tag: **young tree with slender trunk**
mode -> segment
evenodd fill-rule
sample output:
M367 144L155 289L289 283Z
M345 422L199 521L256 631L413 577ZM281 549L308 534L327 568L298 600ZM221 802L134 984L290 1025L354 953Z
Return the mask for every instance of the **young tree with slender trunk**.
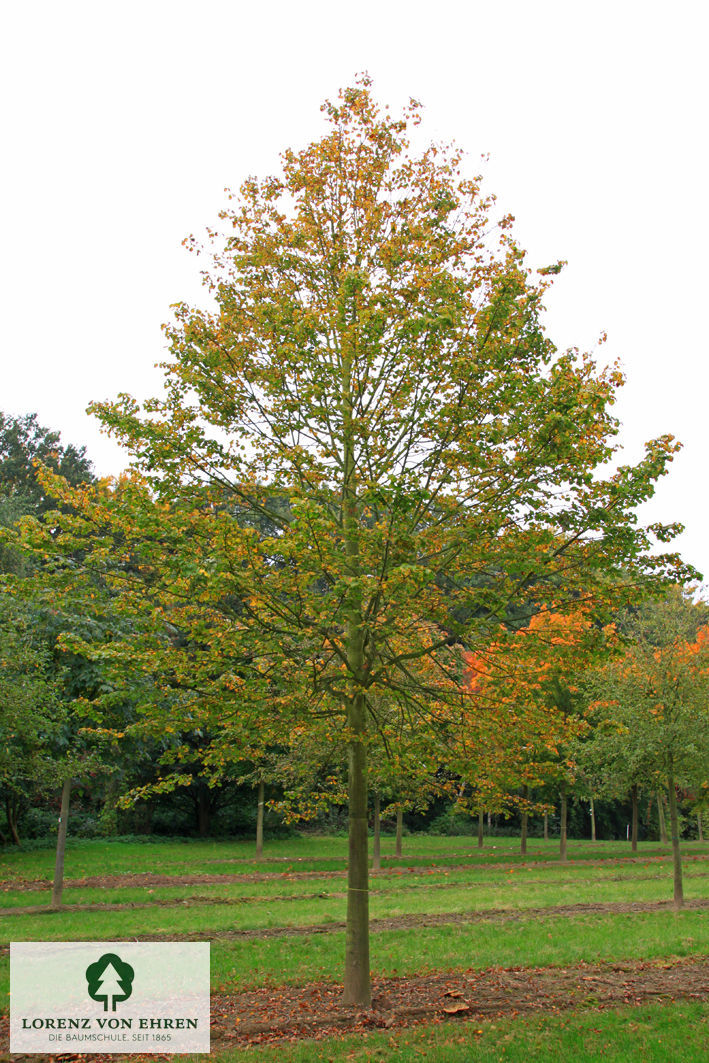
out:
M677 787L702 785L709 771L709 611L704 602L693 602L690 595L677 587L663 599L651 600L631 612L621 625L628 644L624 655L589 677L588 689L594 693L595 737L593 743L599 763L605 762L610 777L621 774L628 780L633 806L632 845L637 849L637 792L642 780L652 790L658 791L658 784L667 787L673 860L673 891L675 908L681 908L684 902Z
M299 152L286 151L280 176L246 181L226 212L205 279L213 301L210 310L176 306L164 395L141 408L128 396L93 409L131 452L137 473L122 491L135 505L120 511L104 494L93 516L121 527L101 561L167 611L183 602L202 614L202 646L219 630L247 687L264 660L300 690L310 684L301 718L314 721L322 711L347 749L349 842L345 1001L367 1007L371 998L368 924L367 761L375 698L394 695L418 715L422 730L446 728L446 713L429 708L431 700L463 703L465 691L455 647L486 645L517 602L560 611L635 565L633 581L678 563L649 555L650 535L634 525L633 509L649 496L677 446L669 436L650 443L644 460L605 479L594 474L613 454L617 424L609 411L622 380L616 369L599 373L591 356L557 352L539 324L545 291L560 264L533 272L512 236L510 218L493 219L494 200L461 172L462 154L435 144L415 154L406 129L420 120L414 101L398 119L379 109L364 77L323 108L329 127L322 138ZM236 520L224 504L225 495L253 518L267 516L276 529L269 535Z

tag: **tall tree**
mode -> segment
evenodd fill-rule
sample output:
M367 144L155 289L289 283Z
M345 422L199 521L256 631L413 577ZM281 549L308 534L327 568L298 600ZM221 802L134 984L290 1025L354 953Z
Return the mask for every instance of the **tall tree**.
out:
M597 758L607 757L609 774L617 773L616 763L621 758L627 786L635 786L634 805L641 780L653 791L666 785L668 791L674 874L673 896L676 909L683 906L684 901L677 801L677 787L701 788L709 772L709 610L704 602L693 602L690 595L677 587L663 599L651 600L627 614L620 627L629 642L625 654L588 679L588 688L595 695Z
M677 568L677 558L649 556L650 534L636 526L633 508L649 496L677 446L669 436L650 443L644 460L605 479L593 473L613 454L616 423L609 410L622 379L616 368L599 373L591 356L557 352L540 325L544 293L560 264L533 273L511 234L511 218L493 219L494 199L481 193L480 179L461 176L461 153L434 144L416 155L409 146L407 127L420 121L415 101L396 119L378 108L366 77L323 108L329 128L322 138L299 152L285 151L281 176L247 180L222 216L226 232L214 235L212 266L204 273L214 308L176 307L164 396L141 407L129 396L93 407L103 422L132 452L137 474L120 488L121 506L110 491L83 502L86 536L105 529L92 561L164 608L190 609L203 646L228 647L246 687L270 669L309 697L295 699L305 721L325 711L347 746L350 827L344 1000L366 1006L370 1000L367 843L367 751L375 698L396 696L418 714L421 728L439 726L441 713L430 708L431 674L445 676L447 702L466 697L456 644L486 644L515 601L559 610L631 561L640 575ZM271 535L236 520L222 503L228 494L241 509L273 524ZM287 499L287 507L275 508L274 495ZM654 529L665 540L672 529Z
M0 412L0 498L12 498L28 512L41 514L54 507L55 500L47 496L37 476L37 462L41 463L57 472L71 484L76 485L94 480L91 462L86 456L86 448L62 444L60 440L60 433L40 426L37 413L16 417Z

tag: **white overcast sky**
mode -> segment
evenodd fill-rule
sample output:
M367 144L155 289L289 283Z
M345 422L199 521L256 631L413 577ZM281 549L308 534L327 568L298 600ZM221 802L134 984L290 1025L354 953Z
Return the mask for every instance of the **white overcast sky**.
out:
M43 425L61 430L63 441L86 445L100 475L119 472L127 460L85 413L87 402L127 391L141 399L158 390L160 375L152 366L165 355L160 324L169 318L169 303L202 300L198 261L181 247L182 238L214 222L227 186L277 170L279 151L315 140L324 128L318 105L367 69L379 99L397 108L413 95L425 104L423 131L431 138L455 139L470 154L470 172L479 172L479 155L490 152L487 187L516 218L516 231L534 266L566 258L569 263L548 300L547 330L558 345L589 348L606 329L605 358L620 357L628 379L618 411L623 421L624 460L638 460L645 440L670 431L685 445L645 513L648 520L681 520L688 528L677 544L687 560L709 575L707 452L709 181L707 139L709 5L703 3L443 0L241 3L236 0L25 2L3 7L0 50L2 101L2 297L0 409L15 415L37 410Z

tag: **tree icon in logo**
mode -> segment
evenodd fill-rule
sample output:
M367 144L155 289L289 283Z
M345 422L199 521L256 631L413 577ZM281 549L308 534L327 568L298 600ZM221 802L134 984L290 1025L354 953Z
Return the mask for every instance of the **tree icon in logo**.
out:
M98 960L87 968L85 973L88 985L88 993L91 998L98 1001L103 1001L105 1011L110 1010L115 1011L117 1002L126 1000L132 995L132 985L134 977L134 969L114 953L106 953Z

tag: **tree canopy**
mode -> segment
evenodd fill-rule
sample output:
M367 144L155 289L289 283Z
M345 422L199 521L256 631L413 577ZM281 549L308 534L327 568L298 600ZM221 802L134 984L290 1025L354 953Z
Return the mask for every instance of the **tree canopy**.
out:
M176 304L163 395L139 405L130 395L92 409L133 455L133 472L119 484L63 495L76 511L62 521L64 549L92 543L84 562L135 608L180 631L190 650L191 682L175 662L174 639L157 637L141 653L171 659L171 684L181 685L185 696L170 704L188 713L218 690L232 696L243 714L270 712L305 721L329 717L348 751L350 840L345 998L352 1003L368 1004L367 754L380 703L416 712L421 728L445 728L448 711L470 697L461 654L503 637L514 608L522 622L538 612L607 605L630 587L683 571L678 556L650 553L654 538L670 539L674 526L638 527L634 509L650 496L678 446L670 435L651 441L640 464L602 473L615 448L616 420L610 411L623 378L617 368L599 369L592 355L557 350L542 328L543 299L560 263L534 271L478 177L464 176L461 152L435 143L417 153L410 146L408 128L421 120L414 100L399 119L379 108L366 76L323 108L328 128L322 138L301 150L284 152L281 175L246 181L221 216L225 231L211 234L210 264L204 274L212 305L206 309Z

